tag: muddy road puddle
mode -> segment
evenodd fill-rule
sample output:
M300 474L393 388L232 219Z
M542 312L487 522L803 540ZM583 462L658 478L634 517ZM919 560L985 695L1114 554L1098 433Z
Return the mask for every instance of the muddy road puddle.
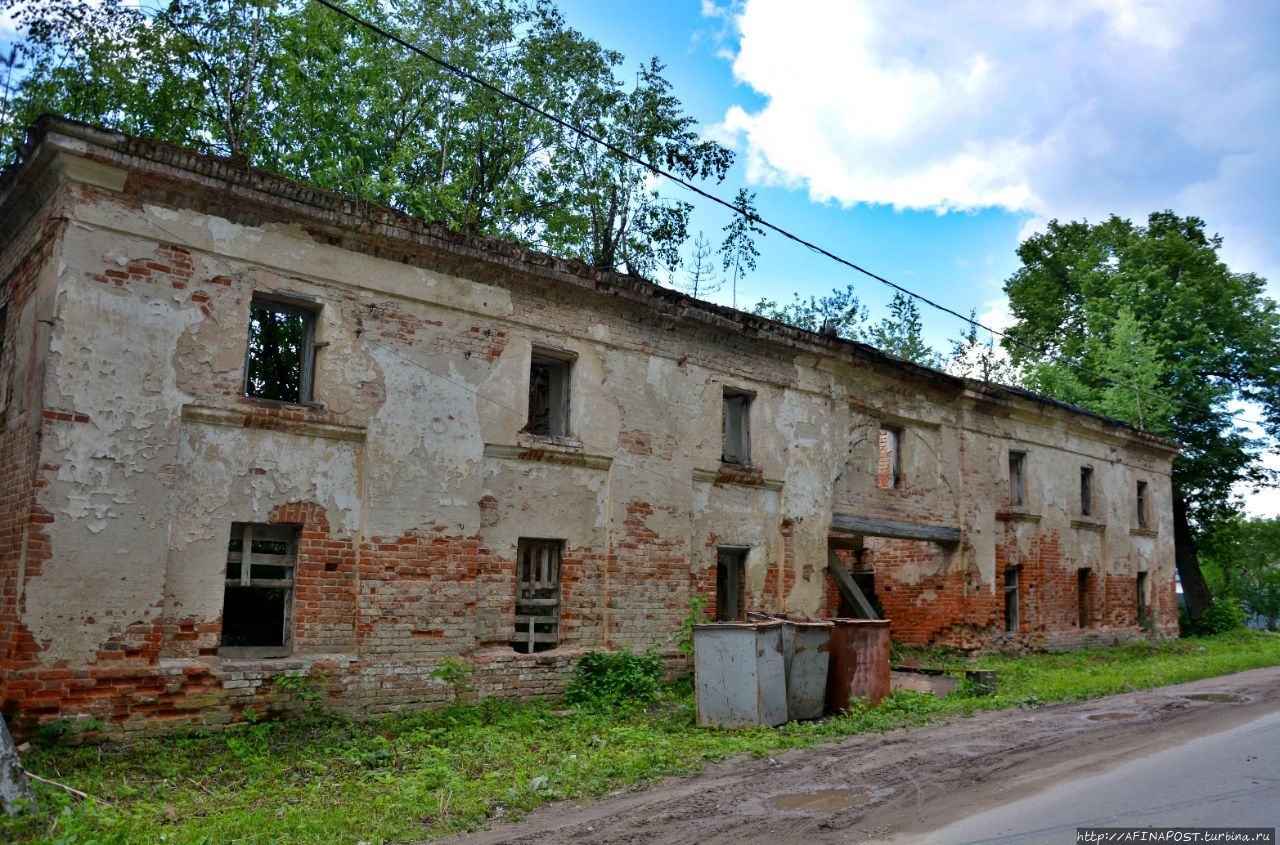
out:
M871 796L866 788L855 787L853 788L832 788L785 794L774 796L765 802L770 809L786 812L831 813L867 803Z

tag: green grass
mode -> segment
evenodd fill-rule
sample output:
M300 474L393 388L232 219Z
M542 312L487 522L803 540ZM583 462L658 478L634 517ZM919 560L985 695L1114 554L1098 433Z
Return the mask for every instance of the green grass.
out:
M512 819L550 800L604 793L670 775L683 775L738 753L762 756L855 734L921 724L986 709L1069 701L1280 664L1280 635L1240 632L1158 645L1140 644L1068 654L982 659L971 665L948 653L920 653L922 665L968 665L999 670L1000 692L997 696L936 698L901 691L876 708L864 707L824 721L734 732L696 728L689 684L666 689L657 706L620 712L564 711L549 703L508 704L494 701L393 717L352 721L325 716L119 744L36 749L25 758L28 770L86 791L111 805L80 801L56 789L36 784L42 812L16 820L0 820L0 842L178 843L393 842L473 829L495 819Z

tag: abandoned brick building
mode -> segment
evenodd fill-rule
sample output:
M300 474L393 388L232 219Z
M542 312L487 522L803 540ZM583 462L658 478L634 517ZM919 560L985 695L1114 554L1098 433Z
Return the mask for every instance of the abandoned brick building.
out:
M591 270L507 243L454 234L401 214L183 149L51 119L35 128L30 155L0 183L3 469L0 522L0 702L19 726L50 719L98 719L121 731L230 721L283 695L273 679L286 672L321 673L332 705L370 711L447 700L450 686L428 673L447 657L468 661L479 695L557 692L582 648L673 646L693 597L708 597L710 613L729 618L755 609L826 615L841 610L828 563L847 566L902 642L1060 646L1176 633L1169 442L1043 398L925 369L855 344L690 299L636 278Z

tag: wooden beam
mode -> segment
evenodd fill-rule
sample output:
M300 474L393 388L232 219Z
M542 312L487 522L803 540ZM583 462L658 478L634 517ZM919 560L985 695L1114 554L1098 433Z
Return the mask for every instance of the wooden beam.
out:
M858 611L860 618L871 619L879 619L878 615L858 586L842 562L832 549L828 549L828 574L835 582L838 588L848 603Z
M832 518L832 531L844 533L912 540L923 540L946 544L955 544L960 541L961 533L959 528L897 521L878 518L843 514L834 514Z

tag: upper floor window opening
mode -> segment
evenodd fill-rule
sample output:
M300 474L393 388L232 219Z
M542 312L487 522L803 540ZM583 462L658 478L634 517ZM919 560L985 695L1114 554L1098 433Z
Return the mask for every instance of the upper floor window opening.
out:
M316 308L256 295L251 302L245 374L244 395L298 404L312 401L314 364Z
M1093 469L1090 467L1080 467L1080 511L1082 516L1093 516Z
M1139 528L1146 528L1148 524L1147 511L1147 481L1138 481L1136 484L1136 511L1137 523Z
M878 435L879 455L877 467L877 486L884 489L895 489L901 486L901 456L902 428L887 424L881 424Z
M1025 475L1026 453L1019 451L1009 451L1009 504L1016 507L1025 506Z
M750 467L750 407L753 397L752 393L725 387L723 394L723 436L722 459L724 463Z
M570 437L570 398L571 372L573 357L567 353L535 347L531 360L529 386L527 430L533 435L563 437Z

